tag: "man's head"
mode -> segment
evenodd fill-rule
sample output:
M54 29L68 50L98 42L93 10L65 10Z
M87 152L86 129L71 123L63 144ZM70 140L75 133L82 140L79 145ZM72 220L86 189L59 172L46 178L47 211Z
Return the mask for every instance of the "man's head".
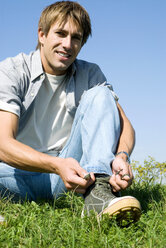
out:
M58 21L59 25L63 25L68 19L72 19L75 24L78 25L83 32L82 45L83 46L86 42L88 38L91 34L91 24L89 16L87 12L81 5L76 2L70 1L59 1L52 4L50 5L44 9L41 15L38 25L38 29L41 29L44 33L46 37L52 25ZM41 45L39 39L38 41L37 48L40 48Z
M43 12L39 21L38 34L38 47L40 51L43 67L46 73L57 75L65 74L69 67L75 60L81 48L85 43L91 33L91 26L89 16L85 9L76 2L68 1L61 1L51 5L46 8Z

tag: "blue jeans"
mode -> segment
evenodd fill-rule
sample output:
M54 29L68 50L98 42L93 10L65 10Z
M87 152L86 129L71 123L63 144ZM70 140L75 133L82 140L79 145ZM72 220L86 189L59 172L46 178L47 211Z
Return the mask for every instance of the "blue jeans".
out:
M103 86L96 86L83 94L78 108L77 109L72 128L70 136L65 146L58 156L64 158L71 157L77 160L83 168L89 172L111 174L111 169L110 164L114 158L120 134L120 122L119 113L114 99L109 89ZM12 194L14 200L23 199L31 200L44 199L51 199L59 197L66 189L62 180L58 175L46 173L32 172L16 169L2 162L0 164L0 188L1 196L11 196Z

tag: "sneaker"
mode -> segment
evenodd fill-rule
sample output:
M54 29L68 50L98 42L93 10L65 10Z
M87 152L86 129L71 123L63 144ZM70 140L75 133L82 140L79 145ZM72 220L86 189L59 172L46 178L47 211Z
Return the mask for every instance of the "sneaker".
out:
M115 216L118 223L123 226L126 226L131 223L139 220L141 213L141 207L139 202L135 197L129 196L117 197L117 193L113 193L112 190L111 186L109 182L110 177L109 176L103 177L96 177L96 179L95 183L88 188L87 191L84 196L85 200L84 210L83 208L82 217L86 212L89 216L91 210L93 210L97 213L99 217L104 214L108 214L110 217Z
M4 217L0 215L0 223L1 225L4 221Z

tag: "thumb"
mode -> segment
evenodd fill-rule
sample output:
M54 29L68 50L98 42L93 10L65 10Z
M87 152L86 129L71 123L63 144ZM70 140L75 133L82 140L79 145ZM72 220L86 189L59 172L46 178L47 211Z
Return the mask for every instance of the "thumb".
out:
M122 175L121 178L123 180L128 181L132 178L130 178L130 174L126 173Z
M88 172L83 168L79 165L77 168L77 175L81 177L81 178L86 180L89 181L94 182L95 180L95 176L93 172L88 173L90 172Z
M87 171L80 166L77 168L77 174L82 178L83 178L89 173Z
M124 168L123 172L121 174L121 179L124 180L129 181L131 176L130 173L129 167L125 167L127 168Z

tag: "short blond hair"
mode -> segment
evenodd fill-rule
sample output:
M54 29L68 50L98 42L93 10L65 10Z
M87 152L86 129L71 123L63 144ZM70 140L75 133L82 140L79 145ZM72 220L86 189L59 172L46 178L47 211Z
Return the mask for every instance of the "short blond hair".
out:
M60 25L64 24L68 19L69 18L84 31L83 32L82 46L85 44L88 38L92 31L91 30L91 23L90 18L87 12L79 3L71 1L58 1L46 7L43 11L40 18L38 25L38 29L41 29L44 33L47 36L51 26L57 21ZM38 39L37 49L40 48L40 43Z

